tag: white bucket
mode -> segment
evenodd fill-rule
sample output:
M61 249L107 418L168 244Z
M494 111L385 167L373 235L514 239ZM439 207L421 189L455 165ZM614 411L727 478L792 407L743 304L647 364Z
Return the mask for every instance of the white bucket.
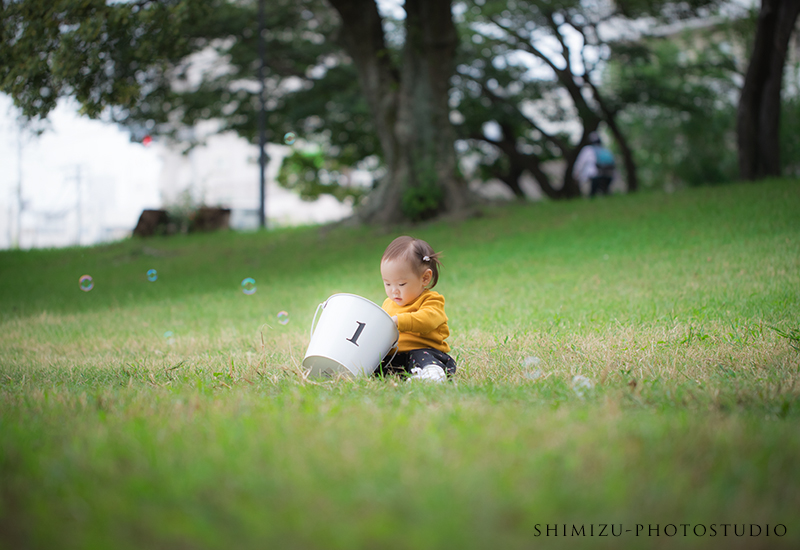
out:
M354 376L369 375L373 373L387 354L397 345L399 334L397 327L388 314L379 306L363 297L351 294L340 293L333 295L317 307L312 323L310 343L302 363L304 369L309 370L309 377L334 377L338 375ZM322 312L316 323L321 308Z

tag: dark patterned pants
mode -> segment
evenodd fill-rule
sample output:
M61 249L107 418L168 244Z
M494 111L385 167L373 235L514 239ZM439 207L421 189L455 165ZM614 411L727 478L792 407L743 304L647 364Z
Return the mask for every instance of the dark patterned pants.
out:
M392 358L390 364L382 363L376 370L374 374L378 376L383 376L392 374L397 375L410 374L412 368L417 367L421 369L431 364L436 365L442 368L449 378L456 372L456 361L446 353L432 348L423 348L404 352L399 352Z

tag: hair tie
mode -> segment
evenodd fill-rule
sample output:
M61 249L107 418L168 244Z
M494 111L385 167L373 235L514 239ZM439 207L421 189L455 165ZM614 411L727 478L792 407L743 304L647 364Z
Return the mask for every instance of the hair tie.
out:
M424 262L428 262L430 261L430 257L426 255L422 257L422 259Z

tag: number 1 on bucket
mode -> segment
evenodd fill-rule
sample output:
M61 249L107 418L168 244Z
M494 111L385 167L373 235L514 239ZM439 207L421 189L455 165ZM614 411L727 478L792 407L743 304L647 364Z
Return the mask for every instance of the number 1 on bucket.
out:
M365 326L365 323L360 322L356 321L356 322L358 326L355 332L351 338L345 339L351 342L355 345L358 346L358 345L357 341L363 330Z

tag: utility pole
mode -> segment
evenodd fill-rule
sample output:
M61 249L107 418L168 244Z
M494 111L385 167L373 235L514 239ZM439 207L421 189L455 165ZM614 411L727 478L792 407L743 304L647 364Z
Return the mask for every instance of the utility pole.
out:
M18 121L18 135L17 139L18 151L18 172L17 199L17 204L16 235L11 244L11 248L19 248L21 243L22 221L22 214L24 209L23 194L22 190L23 184L23 126L21 121Z
M266 162L265 141L265 83L264 79L265 55L264 33L265 29L264 19L265 15L264 0L258 0L258 52L259 58L258 79L260 84L259 95L258 131L259 135L259 185L260 193L259 216L259 227L263 229L266 228L266 195L265 172Z
M74 176L65 176L65 181L74 178L76 187L76 201L75 205L76 217L76 237L75 244L79 246L81 244L82 236L83 217L82 206L83 202L82 197L82 182L81 165L77 163L74 167L75 169Z
M77 233L76 244L80 247L82 235L82 196L81 173L81 165L76 165L76 170L75 177L76 181L77 197L76 211L77 213Z

